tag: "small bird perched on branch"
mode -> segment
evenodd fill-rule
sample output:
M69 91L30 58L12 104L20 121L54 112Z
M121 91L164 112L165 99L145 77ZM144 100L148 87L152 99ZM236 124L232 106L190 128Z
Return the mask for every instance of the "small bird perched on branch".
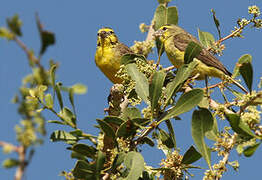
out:
M95 56L95 60L96 64L109 80L115 84L117 83L121 83L122 81L121 79L115 76L118 71L119 71L121 63L121 57L126 54L131 53L132 53L132 50L128 47L119 41L118 38L114 32L112 28L104 27L106 28L102 28L98 31L97 38L97 47Z
M165 51L168 57L171 62L176 68L180 68L184 63L184 59L185 51L189 43L192 41L196 43L202 47L201 43L197 39L197 38L190 34L180 27L175 25L164 25L157 30L153 35L160 38L161 43L163 43ZM232 75L218 59L207 50L203 47L202 50L198 56L194 60L198 64L192 74L194 77L198 72L199 76L195 79L200 80L204 80L207 76L219 78L223 80L228 77L233 83L246 93L248 93L246 89L230 76Z

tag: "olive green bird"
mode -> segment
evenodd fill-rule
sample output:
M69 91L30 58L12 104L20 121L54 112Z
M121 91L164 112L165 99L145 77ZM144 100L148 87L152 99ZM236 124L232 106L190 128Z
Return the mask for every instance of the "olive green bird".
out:
M164 25L158 30L154 33L154 36L159 37L160 41L164 45L165 51L168 57L171 62L176 68L180 68L184 63L184 55L188 44L192 41L203 47L197 38L190 34L180 27L175 25ZM197 61L197 65L195 69L192 74L193 76L197 74L200 75L195 79L200 80L204 80L207 76L219 78L223 80L228 76L230 80L242 90L247 93L246 89L237 82L230 76L232 75L218 59L207 50L204 47L198 56L193 61Z
M102 28L98 31L97 38L97 47L95 56L95 60L96 64L109 80L115 84L117 83L121 83L122 81L121 79L115 76L118 71L119 71L121 63L121 57L126 54L131 53L132 53L131 49L125 45L120 42L119 42L118 38L114 32L113 29L106 27L107 28Z

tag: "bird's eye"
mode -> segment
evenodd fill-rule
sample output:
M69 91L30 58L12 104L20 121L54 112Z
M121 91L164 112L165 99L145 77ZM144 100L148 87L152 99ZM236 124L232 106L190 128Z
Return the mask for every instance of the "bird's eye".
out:
M114 32L113 31L109 31L109 34L113 34Z
M97 36L99 36L99 33L97 33Z
M168 29L165 27L162 28L164 31Z

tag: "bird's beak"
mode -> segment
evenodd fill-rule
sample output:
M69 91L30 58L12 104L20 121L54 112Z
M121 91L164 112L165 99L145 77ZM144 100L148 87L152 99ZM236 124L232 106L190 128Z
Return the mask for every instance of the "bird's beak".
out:
M105 31L101 31L99 34L99 36L103 39L107 37L108 33Z
M162 36L162 35L164 31L161 29L157 30L153 35L154 37L158 37Z

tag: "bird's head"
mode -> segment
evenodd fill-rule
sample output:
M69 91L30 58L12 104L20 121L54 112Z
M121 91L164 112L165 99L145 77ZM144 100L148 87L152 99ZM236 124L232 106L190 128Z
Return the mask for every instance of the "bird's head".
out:
M175 35L178 29L178 26L172 25L166 24L168 25L165 25L161 27L153 34L154 36L159 38L161 42L163 42L173 35Z
M117 43L118 43L118 39L114 32L112 28L107 27L99 29L98 33L97 34L97 46L103 46L101 47L114 45Z

